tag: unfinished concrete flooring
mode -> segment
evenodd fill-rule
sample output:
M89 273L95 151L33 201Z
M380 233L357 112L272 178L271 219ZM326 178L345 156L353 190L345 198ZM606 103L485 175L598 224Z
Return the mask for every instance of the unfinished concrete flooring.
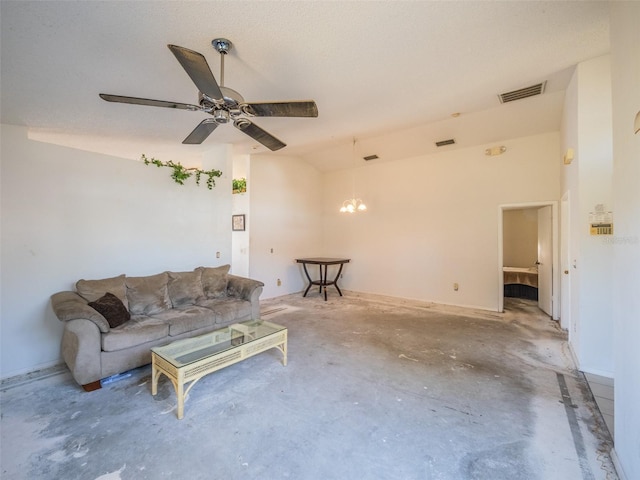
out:
M263 318L289 327L289 364L282 367L279 351L269 351L201 379L189 394L183 421L175 418L176 396L168 379L161 377L158 396L150 395L150 366L133 371L131 376L87 394L73 382L65 368L5 381L2 386L1 455L3 479L282 479L573 479L617 479L608 454L611 447L609 435L582 374L574 370L563 332L530 301L507 300L504 315L347 292L344 297L330 296L327 302L316 296L291 295L262 301Z

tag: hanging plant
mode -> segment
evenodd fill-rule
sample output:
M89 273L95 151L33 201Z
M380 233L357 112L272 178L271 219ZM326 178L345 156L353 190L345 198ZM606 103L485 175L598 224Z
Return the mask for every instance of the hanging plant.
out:
M238 193L242 193L246 192L247 184L246 178L242 178L238 179L233 179L232 182L232 191L234 194Z
M220 177L223 173L219 170L214 169L208 170L204 170L196 168L187 168L182 165L171 160L166 162L153 158L149 158L142 154L141 159L146 165L154 164L158 167L164 167L171 168L173 171L171 175L175 182L184 186L184 182L192 176L195 176L196 185L200 185L200 180L202 175L207 176L207 188L211 190L215 185L215 177Z

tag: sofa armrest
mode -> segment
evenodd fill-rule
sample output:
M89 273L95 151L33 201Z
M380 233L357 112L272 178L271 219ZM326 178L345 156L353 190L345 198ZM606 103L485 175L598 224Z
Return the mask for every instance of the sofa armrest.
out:
M256 289L260 288L260 291L265 284L259 281L243 277L232 275L228 275L227 295L233 297L240 298L244 300L251 300L251 298Z
M77 383L84 386L100 380L102 371L101 362L101 334L95 323L86 319L73 319L66 322L61 343L61 354Z
M228 275L227 294L228 296L250 301L252 306L252 319L260 319L260 311L259 298L263 290L264 283L256 280L232 275Z
M54 312L60 321L66 322L77 319L86 319L91 321L96 324L100 332L105 333L110 332L110 326L106 319L97 311L88 305L88 302L75 292L69 291L62 291L51 296L51 302Z

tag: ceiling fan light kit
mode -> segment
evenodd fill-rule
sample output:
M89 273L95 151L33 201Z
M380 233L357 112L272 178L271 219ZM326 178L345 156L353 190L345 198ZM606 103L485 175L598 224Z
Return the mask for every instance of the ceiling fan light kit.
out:
M232 123L236 128L272 151L278 150L286 146L286 144L251 121L246 117L276 117L313 118L318 116L317 106L313 100L265 102L247 102L237 91L224 86L224 58L232 48L232 43L224 38L217 38L212 41L213 48L221 55L220 83L218 84L204 56L197 52L179 46L168 44L169 48L198 89L198 105L108 94L99 95L104 101L179 109L193 111L199 111L209 114L213 117L205 119L183 140L182 144L200 144L220 125Z

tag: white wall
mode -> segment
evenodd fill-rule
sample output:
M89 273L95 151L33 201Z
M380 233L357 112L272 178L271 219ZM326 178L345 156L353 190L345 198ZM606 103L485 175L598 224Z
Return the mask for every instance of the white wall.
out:
M251 228L250 251L250 277L264 282L263 299L300 291L307 287L300 264L295 263L295 258L306 256L323 256L321 214L323 201L321 174L314 168L293 157L278 157L267 155L252 156L250 163L251 184L249 185L250 193ZM277 285L277 279L281 279L281 286Z
M611 53L613 104L613 138L614 168L613 172L614 222L613 302L615 367L615 448L618 471L628 480L640 478L640 297L639 293L640 281L640 134L632 135L633 118L640 109L640 56L638 50L640 43L640 2L610 2Z
M558 200L560 196L560 148L558 132L500 141L491 144L377 164L373 161L355 171L359 193L370 210L364 214L345 215L337 212L343 200L351 195L352 176L350 171L333 172L324 176L324 252L331 256L346 256L353 260L345 269L342 284L345 289L494 310L498 310L498 244L498 205ZM500 156L486 157L483 150L496 144L507 146L507 152ZM460 287L457 292L452 289L455 281Z
M222 150L209 155L206 167L222 169L223 174L212 191L192 183L180 187L172 181L169 169L146 166L142 163L28 140L26 128L2 125L1 129L1 318L1 377L7 377L59 362L62 326L53 313L49 301L50 295L58 291L72 289L78 278L97 279L125 273L132 276L158 273L167 270L191 270L200 265L217 265L229 262L231 257L230 218L231 208L230 161ZM215 251L221 251L221 259L215 259Z
M247 192L243 193L237 193L232 195L232 215L245 215L245 231L232 231L232 250L231 273L238 276L249 277L250 241L251 213L250 215L250 188L247 188ZM250 186L250 156L245 154L235 154L233 157L233 179L246 178L248 187Z
M570 191L571 239L571 318L572 329L570 339L580 370L613 377L613 361L612 274L613 248L607 237L591 236L589 228L589 214L595 210L597 204L604 204L609 209L613 208L612 181L613 164L611 114L611 84L610 59L608 55L583 62L577 66L567 92L567 107L565 111L563 144L576 150L573 162L562 170L564 191Z

